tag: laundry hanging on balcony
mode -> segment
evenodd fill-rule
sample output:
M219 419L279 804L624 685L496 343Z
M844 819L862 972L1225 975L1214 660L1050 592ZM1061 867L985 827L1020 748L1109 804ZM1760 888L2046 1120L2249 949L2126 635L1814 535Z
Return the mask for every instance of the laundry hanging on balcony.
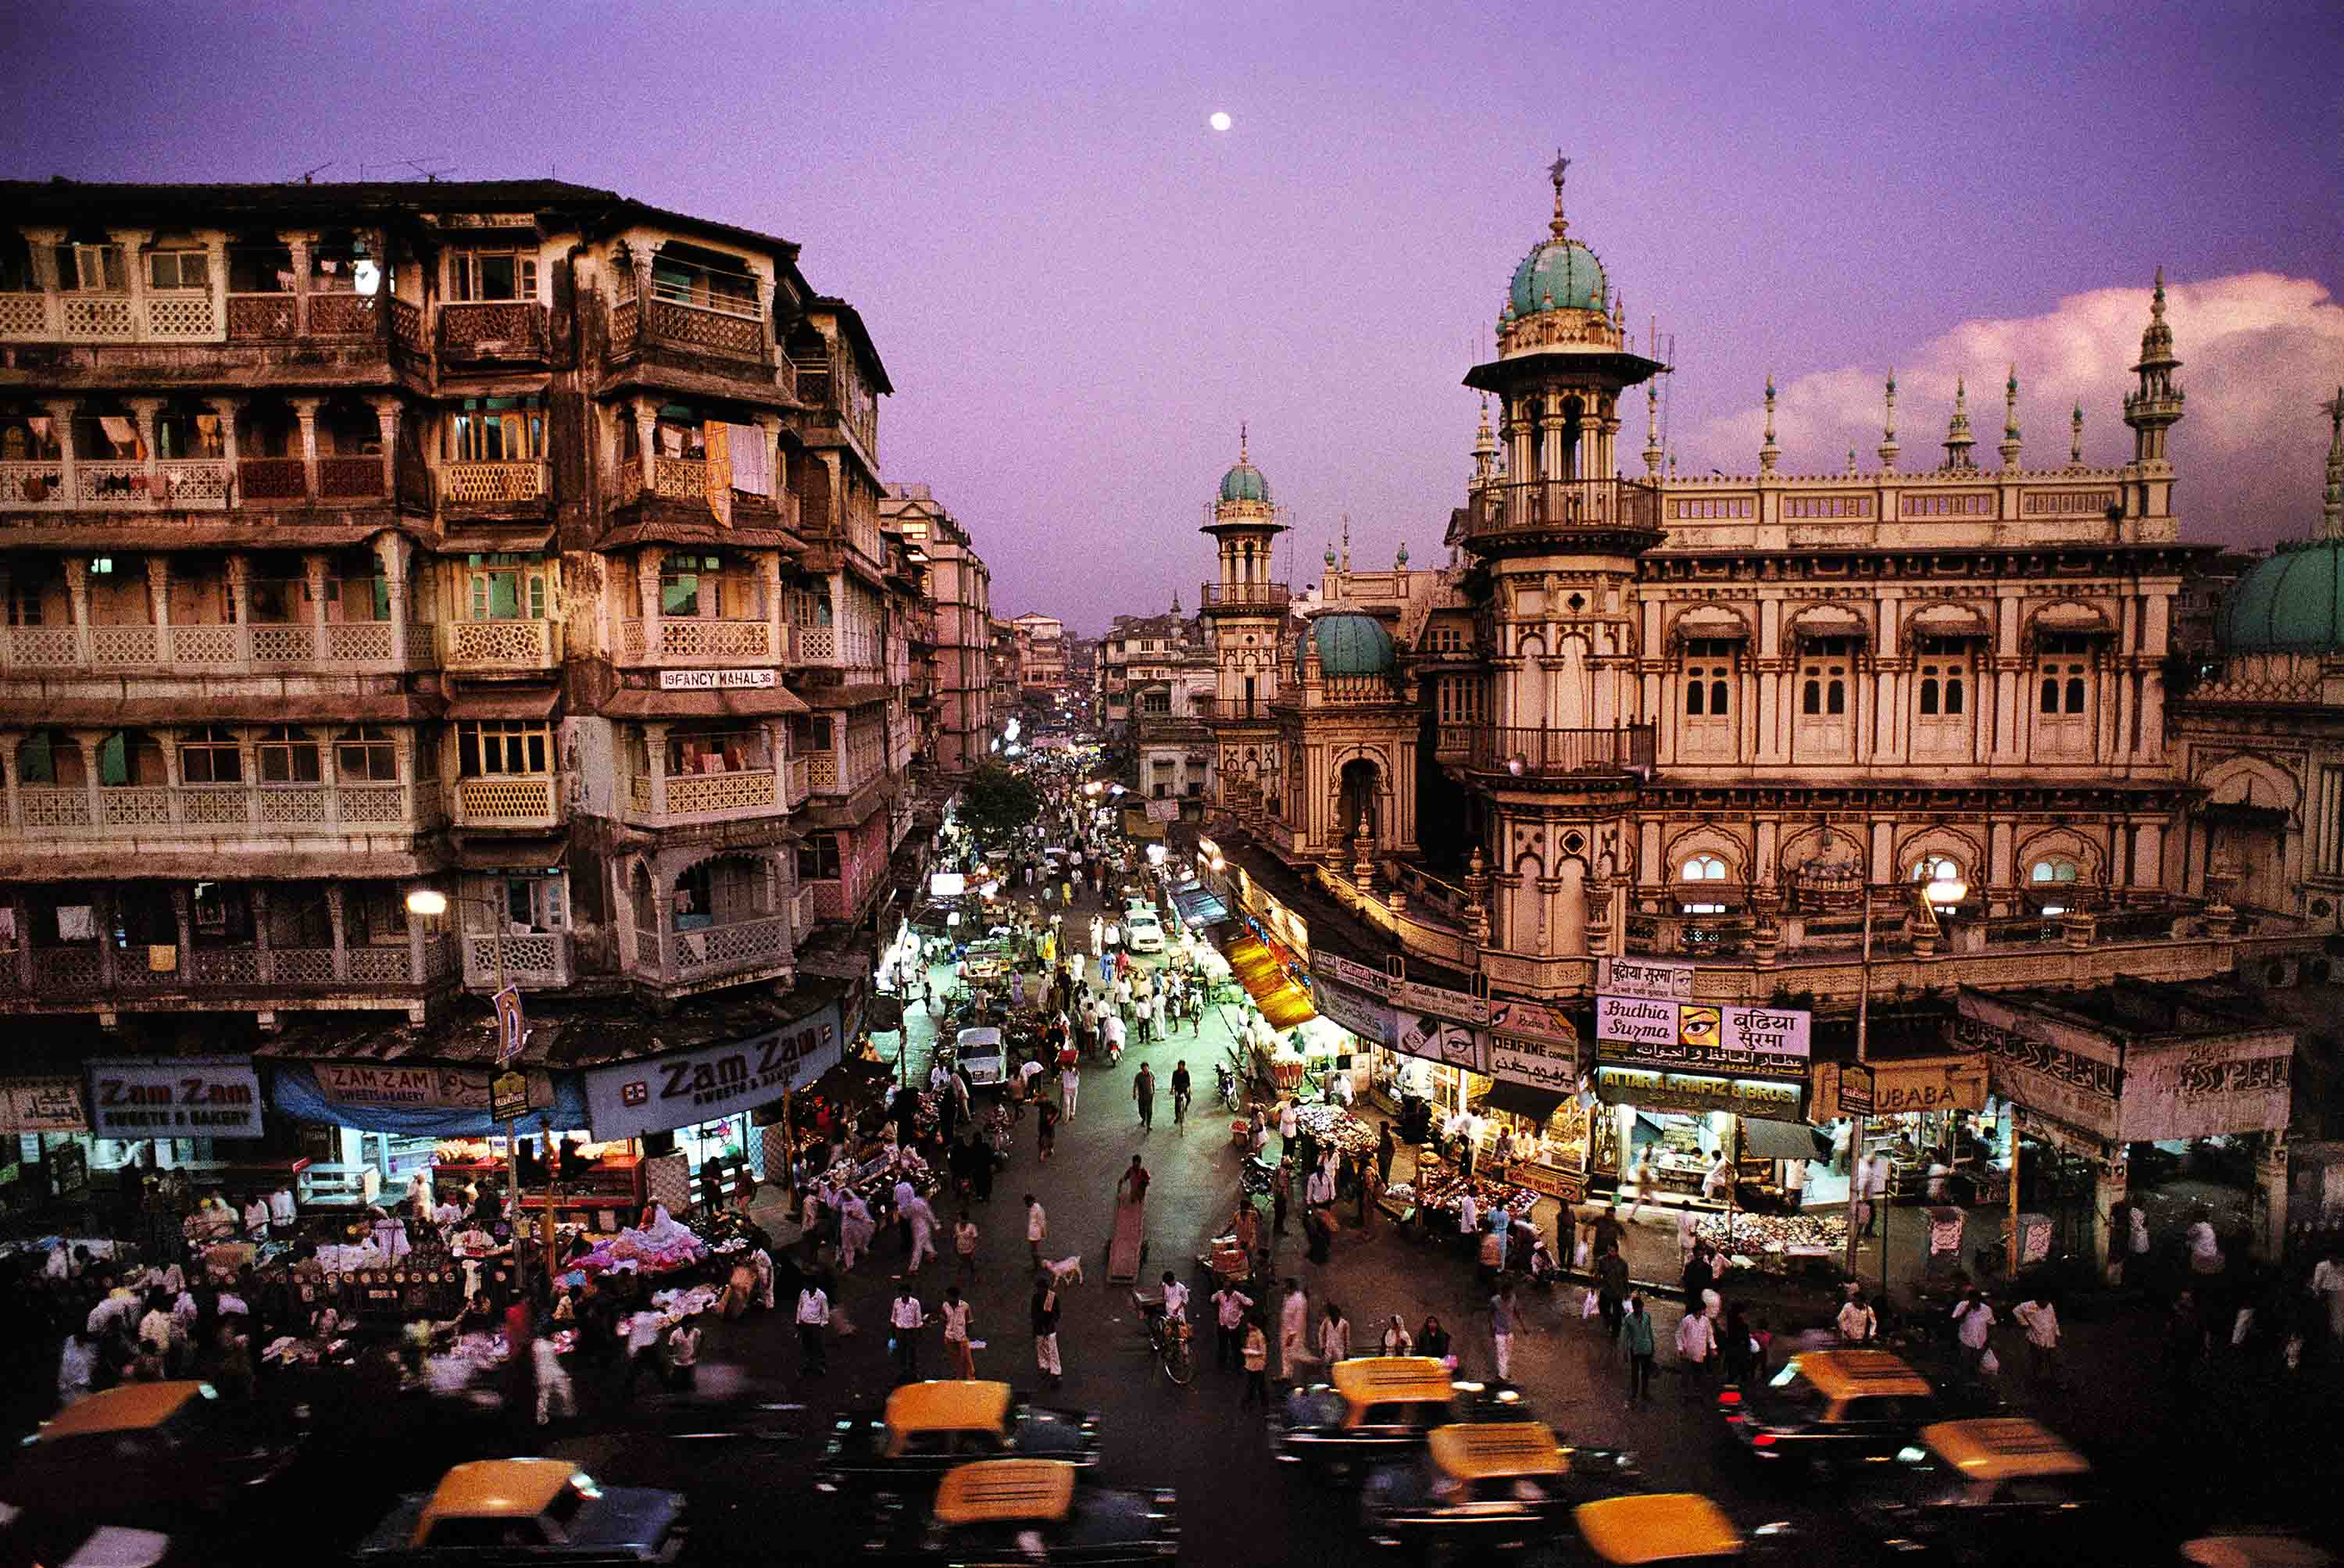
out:
M711 510L721 526L731 527L731 495L732 485L729 437L732 426L718 422L708 422L702 426L705 495Z
M735 424L726 427L729 432L729 451L732 466L731 489L744 493L770 498L773 492L766 439L762 426Z

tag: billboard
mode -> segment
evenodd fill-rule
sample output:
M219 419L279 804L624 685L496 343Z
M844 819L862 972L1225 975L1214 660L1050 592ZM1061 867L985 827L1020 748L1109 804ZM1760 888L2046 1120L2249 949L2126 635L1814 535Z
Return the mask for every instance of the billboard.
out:
M843 1042L838 1009L834 1004L805 1018L750 1038L589 1069L583 1075L591 1130L596 1139L614 1139L689 1126L771 1102L790 1089L805 1087L842 1058Z

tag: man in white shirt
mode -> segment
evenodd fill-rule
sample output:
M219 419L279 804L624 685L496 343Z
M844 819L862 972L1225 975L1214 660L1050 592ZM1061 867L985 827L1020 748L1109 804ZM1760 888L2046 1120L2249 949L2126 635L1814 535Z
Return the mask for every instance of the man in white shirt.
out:
M1722 1202L1733 1187L1735 1173L1733 1162L1729 1154L1722 1150L1704 1177L1702 1187L1703 1199L1713 1202Z
M826 1374L826 1357L823 1330L830 1321L830 1308L826 1293L815 1285L802 1290L795 1315L802 1350L801 1376L818 1377Z
M1479 1229L1479 1209L1473 1194L1469 1187L1461 1195L1459 1214L1459 1227L1460 1233L1469 1239L1474 1238Z
M1110 1011L1106 1016L1103 1026L1106 1047L1112 1057L1120 1054L1125 1047L1127 1036L1127 1027L1119 1015Z
M1306 1200L1310 1207L1315 1208L1329 1205L1334 1201L1334 1181L1322 1164L1311 1170L1306 1183Z
M1288 1384L1298 1383L1298 1365L1308 1359L1307 1340L1309 1300L1297 1280L1290 1278L1286 1282L1286 1294L1281 1304L1279 1335L1281 1372Z
M1162 1278L1164 1311L1167 1321L1186 1322L1186 1309L1190 1294L1188 1288L1178 1280L1175 1273L1167 1270Z
M1253 1305L1251 1299L1241 1292L1234 1283L1226 1283L1213 1296L1218 1336L1217 1366L1238 1371L1241 1365L1240 1347L1246 1311Z
M1974 1378L1982 1374L1981 1362L1989 1344L1990 1330L1995 1320L1995 1310L1974 1286L1954 1308L1951 1315L1958 1326L1957 1331L1965 1371Z
M296 1220L296 1204L293 1192L287 1187L281 1186L269 1194L268 1202L271 1226L280 1236L289 1231Z
M639 1379L648 1373L656 1386L665 1380L660 1355L661 1320L657 1312L643 1310L632 1314L626 1325L626 1350L628 1367L624 1391L626 1399L632 1401Z
M1806 1159L1794 1158L1784 1162L1783 1182L1788 1206L1794 1213L1803 1208L1804 1188L1808 1174Z
M894 1300L890 1310L892 1345L895 1352L900 1381L917 1381L917 1334L925 1323L925 1315L919 1299L907 1286Z
M2013 1309L2013 1320L2023 1329L2029 1347L2030 1372L2039 1386L2050 1389L2058 1385L2057 1351L2061 1340L2061 1329L2050 1292L2038 1290Z
M266 1201L257 1193L249 1196L241 1211L242 1224L246 1239L256 1243L267 1239L270 1221L269 1209Z
M1075 1119L1080 1078L1077 1067L1070 1062L1061 1069L1060 1076L1064 1118L1069 1124Z
M1025 1196L1027 1213L1026 1229L1032 1262L1036 1270L1045 1266L1040 1249L1042 1241L1047 1237L1047 1217L1044 1207L1035 1196L1029 1193Z

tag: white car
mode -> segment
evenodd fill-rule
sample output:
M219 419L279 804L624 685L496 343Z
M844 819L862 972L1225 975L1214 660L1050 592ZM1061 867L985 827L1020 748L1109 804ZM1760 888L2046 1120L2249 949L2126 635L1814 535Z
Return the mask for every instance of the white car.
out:
M1006 1079L1005 1051L1000 1029L988 1027L962 1029L957 1036L955 1050L955 1062L972 1089L999 1086Z
M1125 926L1125 945L1131 953L1159 954L1165 950L1165 935L1159 919L1153 911L1136 909L1127 912Z

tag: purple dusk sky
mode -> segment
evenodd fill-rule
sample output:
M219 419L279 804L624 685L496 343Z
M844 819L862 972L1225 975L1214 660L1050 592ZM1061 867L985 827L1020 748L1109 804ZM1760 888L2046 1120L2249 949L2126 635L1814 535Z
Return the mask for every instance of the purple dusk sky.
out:
M1878 379L1897 367L1904 467L1934 462L1955 373L1967 375L1983 452L1999 438L2004 368L2017 360L2029 463L2065 462L2070 403L2084 403L2086 461L2117 463L2130 450L2118 413L2155 266L2167 267L2189 414L2174 439L2186 530L2198 538L2258 543L2316 530L2326 428L2314 405L2344 378L2344 24L2332 0L2238 7L2118 3L1649 5L723 5L482 8L296 3L269 6L12 5L0 19L12 111L0 127L0 173L170 181L400 177L410 157L472 179L552 174L795 238L809 278L863 309L898 389L881 415L887 477L931 482L995 566L996 612L1052 611L1082 630L1194 595L1211 561L1199 515L1248 420L1255 458L1292 514L1298 579L1349 513L1356 563L1380 565L1402 540L1428 564L1467 473L1476 401L1458 379L1484 347L1511 266L1544 231L1553 149L1570 154L1572 231L1599 250L1640 334L1653 315L1675 343L1669 438L1684 472L1753 469L1763 380L1776 376L1784 470L1835 472L1878 440ZM1623 450L1642 447L1642 400L1630 399Z

